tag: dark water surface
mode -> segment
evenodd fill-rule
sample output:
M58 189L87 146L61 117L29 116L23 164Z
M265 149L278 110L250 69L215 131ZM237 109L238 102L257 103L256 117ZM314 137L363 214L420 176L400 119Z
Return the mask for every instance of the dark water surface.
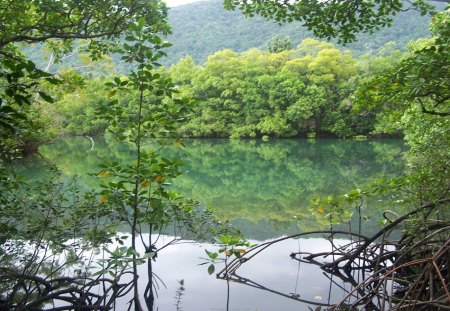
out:
M357 141L345 140L304 140L240 141L210 139L186 141L186 148L172 148L166 151L167 156L178 156L185 164L183 169L187 172L174 182L174 187L186 196L191 197L212 208L219 217L229 220L240 228L248 239L256 243L295 233L328 228L328 221L308 208L314 198L345 193L354 188L360 188L382 176L398 176L404 168L402 157L405 147L401 140ZM217 246L193 242L175 245L167 248L159 254L153 268L164 283L159 288L156 303L160 310L177 310L175 297L178 281L184 279L186 289L180 303L181 310L226 310L228 291L229 310L308 310L308 306L314 309L321 304L336 302L343 298L350 285L343 283L332 285L332 276L326 274L317 267L291 259L289 253L299 251L321 251L329 248L329 243L318 235L307 239L292 239L273 245L238 270L238 274L245 279L245 283L227 282L208 275L205 266L198 266L204 256L204 249L217 250ZM54 164L67 176L77 175L85 189L96 188L97 181L86 174L99 172L98 165L106 160L130 162L133 155L129 146L97 138L94 147L89 139L82 137L74 137L40 148L41 156L24 162L21 167L29 178L37 178L45 173L44 167L48 164ZM361 212L370 220L364 222L364 231L368 233L376 230L378 217L384 208L381 201L365 201ZM145 282L144 272L141 281Z

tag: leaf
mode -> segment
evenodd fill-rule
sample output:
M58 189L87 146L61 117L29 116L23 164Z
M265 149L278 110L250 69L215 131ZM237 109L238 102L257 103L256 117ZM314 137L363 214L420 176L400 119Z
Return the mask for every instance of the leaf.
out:
M112 173L107 170L103 170L99 172L98 175L98 176L104 178L113 176L112 175Z
M144 187L142 188L150 186L151 182L149 180L145 180L143 181L142 181L140 185L142 186L140 187Z
M155 181L158 183L162 183L164 181L165 177L161 175L157 175L155 178Z
M58 79L51 77L44 79L51 84L54 85L61 84L62 82L63 81Z
M54 99L49 95L43 92L39 92L41 91L38 92L40 97L47 102L52 103L54 103Z
M99 203L102 204L107 202L108 200L108 196L106 195L101 195L99 198Z
M155 257L155 254L157 253L153 252L148 252L150 253L146 253L143 257L143 259L146 259Z
M210 264L208 267L208 271L209 275L211 275L215 272L215 268L214 264Z
M105 269L98 271L91 276L97 276L105 274L107 271L108 270Z
M2 127L12 132L15 132L15 130L13 126L7 122L5 122L2 120L0 120L0 128Z
M214 252L211 252L205 249L205 251L210 259L213 260L214 260L218 257L218 253Z

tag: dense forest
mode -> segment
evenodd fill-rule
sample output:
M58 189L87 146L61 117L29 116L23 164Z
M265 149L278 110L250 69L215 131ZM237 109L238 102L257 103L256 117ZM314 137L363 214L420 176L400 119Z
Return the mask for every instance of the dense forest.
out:
M317 265L326 273L346 280L355 270L368 277L355 283L344 300L328 306L329 310L446 310L450 301L449 265L450 143L450 7L433 7L429 1L295 1L291 2L223 0L223 7L234 12L224 13L217 2L204 2L173 9L171 16L165 4L157 0L70 0L60 1L0 1L0 249L0 310L106 310L114 308L120 299L126 299L129 310L153 310L159 279L153 272L158 252L183 240L214 241L219 244L217 251L206 251L207 271L212 274L218 264L226 266L216 274L229 282L243 263L251 264L255 252L283 239L324 233L334 246L328 253L290 253L291 258ZM259 245L251 245L234 225L219 219L206 207L174 190L171 182L183 173L178 155L164 153L171 145L182 146L184 137L207 138L258 139L258 147L275 138L315 138L330 137L364 139L379 135L399 135L409 147L404 157L406 170L400 177L383 177L373 184L321 198L308 192L307 218L319 218L329 227L282 238ZM18 176L14 165L18 159L36 153L44 145L67 135L86 135L95 144L94 135L105 135L128 150L122 162L110 155L91 175L97 183L87 189L61 178L61 172L53 169L38 181ZM335 229L337 224L349 221L354 213L362 224L361 207L369 199L385 204L379 228L369 235ZM269 196L291 191L280 170L272 171L279 186ZM248 37L234 36L227 47L219 33L228 33L232 26ZM226 173L231 186L243 188L239 171ZM381 28L403 30L393 44L388 33L374 35ZM347 238L350 244L338 247L332 241L339 234ZM139 270L149 276L143 289L139 280ZM156 246L161 236L169 231L171 238ZM166 38L173 38L175 47L171 50ZM297 32L300 24L311 33ZM205 147L192 157L202 157ZM95 262L100 249L104 256ZM248 184L256 183L250 174ZM326 305L316 304L319 311ZM205 30L216 30L211 36Z
M425 44L425 39L409 43L412 38L427 37L429 16L423 16L414 10L409 10L402 15L394 16L392 26L371 34L360 34L357 40L344 46L309 38L310 33L294 23L280 24L260 18L246 18L238 12L225 10L219 1L203 1L169 9L168 17L172 27L172 34L167 37L173 45L164 51L166 55L158 60L167 67L159 70L161 74L171 78L178 86L181 94L196 100L185 124L178 130L183 136L202 137L229 137L233 138L326 136L346 138L385 134L402 135L402 131L381 125L376 126L376 112L355 108L353 97L358 84L369 76L390 68L419 46ZM114 53L92 62L87 51L87 42L75 41L75 53L63 53L57 58L50 52L52 47L37 46L25 48L26 53L36 60L39 67L52 71L57 70L70 81L64 91L50 90L56 102L33 107L36 126L53 124L40 129L40 137L25 138L28 149L33 150L41 143L59 135L94 135L103 134L108 126L106 121L97 119L95 104L108 93L103 86L103 77L130 70L129 63L121 62L119 55Z
M375 55L366 54L356 58L347 50L341 52L333 44L313 39L304 39L294 50L283 46L283 38L275 37L271 42L282 51L276 52L263 51L254 48L239 54L231 50L223 50L210 55L203 66L196 64L190 55L167 69L163 67L158 70L159 74L171 79L178 87L179 96L195 99L186 115L188 119L177 129L182 136L193 137L220 137L239 138L328 136L350 138L360 135L391 134L401 135L401 129L375 128L377 113L358 108L354 101L355 89L362 82L377 73L390 68L411 53L393 49L393 44L388 44ZM76 81L83 81L82 75L69 68L61 72L72 79L70 87L62 92L50 87L48 92L53 95L55 102L34 106L33 112L36 116L35 123L45 125L40 132L40 138L50 138L59 135L102 135L110 125L104 120L98 118L96 106L109 93L103 86L103 77L92 77L78 85ZM409 44L412 49L427 42L423 39ZM128 96L121 99L122 105L128 108L130 100ZM155 108L151 104L143 109L150 111Z
M310 37L315 38L312 31L295 22L289 23L279 23L259 17L248 18L236 11L226 11L220 0L212 0L193 3L183 6L171 8L169 12L169 22L174 30L167 38L174 46L168 51L167 59L163 60L164 64L168 65L176 63L179 59L189 55L193 58L195 62L202 65L206 61L208 56L220 50L230 49L239 53L254 48L266 51L268 41L276 36L291 38L293 48L305 39ZM346 49L351 50L353 55L358 56L367 53L376 54L387 42L395 42L394 49L404 50L409 41L423 37L429 37L428 26L431 17L421 15L417 11L411 10L402 14L395 16L391 27L382 29L371 34L359 34L357 40L344 46L336 44L337 40L330 40L339 49ZM440 9L444 9L445 5L437 3Z
M255 48L266 51L268 42L276 36L289 38L293 48L307 38L315 38L312 32L303 27L298 23L281 24L260 17L248 18L236 11L229 11L225 10L220 0L196 2L168 9L168 19L173 31L165 39L171 43L172 47L166 51L167 55L159 61L164 65L169 66L176 63L189 54L197 64L203 65L209 55L224 49L230 49L239 53ZM392 42L393 48L404 51L411 40L429 36L428 25L430 19L429 15L422 16L418 11L410 10L403 14L395 16L391 27L381 29L371 34L358 34L358 40L344 45L336 44L336 40L330 39L338 49L350 50L355 57L366 53L377 54L387 43ZM23 46L26 53L42 68L48 66L50 59L50 54L48 49L37 44L36 46ZM80 60L77 54L68 53L64 60L64 64L55 64L54 67L73 65L82 68L89 68L89 61L85 58ZM112 55L113 62L101 69L97 67L96 71L107 72L113 65L115 70L123 73L129 70L128 65L120 62L119 57ZM436 3L440 10L446 6L440 3ZM80 43L82 52L84 44Z

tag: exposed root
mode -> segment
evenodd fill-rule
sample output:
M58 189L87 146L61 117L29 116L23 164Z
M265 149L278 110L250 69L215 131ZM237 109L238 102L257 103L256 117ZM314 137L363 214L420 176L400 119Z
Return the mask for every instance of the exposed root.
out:
M342 231L317 231L297 234L281 238L258 245L248 250L246 254L229 262L227 266L216 275L220 278L235 280L238 268L268 247L274 244L288 239L315 234L327 234L333 250L327 252L315 253L297 252L289 255L294 259L318 265L327 272L340 277L343 281L351 283L353 288L340 303L328 306L328 310L450 310L450 223L446 221L439 221L428 219L432 212L437 207L449 203L449 199L423 205L406 214L395 219L389 219L390 223L371 237L367 237ZM402 238L398 241L388 241L387 237L390 231L404 224L416 216L416 226L411 231L405 231ZM351 242L345 245L336 245L332 240L337 236L343 236L352 237ZM355 280L350 272L357 270L362 271L362 279ZM327 258L332 258L332 262L323 262ZM395 215L392 213L385 213L385 217Z

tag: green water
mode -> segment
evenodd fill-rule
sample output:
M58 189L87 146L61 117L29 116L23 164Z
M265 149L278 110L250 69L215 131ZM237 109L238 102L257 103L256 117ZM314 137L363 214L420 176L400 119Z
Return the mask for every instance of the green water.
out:
M404 167L402 157L405 147L402 141L393 139L386 140L362 141L322 139L313 141L303 140L274 140L266 142L251 140L240 141L216 139L185 141L186 147L171 147L165 151L166 156L177 156L184 164L185 174L173 181L175 188L186 196L196 199L204 205L212 208L219 217L230 220L241 228L248 237L260 240L294 232L312 230L326 227L329 221L308 209L313 199L330 195L342 194L354 188L363 188L369 183L381 176L395 176L400 174ZM124 162L130 162L133 158L131 146L95 137L95 146L86 137L73 137L42 147L39 156L24 162L22 168L31 179L45 174L45 166L53 164L67 176L78 175L83 187L90 189L97 187L97 180L87 174L99 172L98 165L106 160ZM375 219L385 207L381 202L365 201L363 211L366 216ZM376 222L371 222L366 228L377 227Z
M303 231L328 228L329 223L327 218L309 208L314 198L345 193L354 188L365 188L367 184L382 176L398 176L404 168L402 156L406 148L400 140L355 141L345 140L279 140L267 141L192 140L186 142L186 148L172 146L163 152L166 157L177 157L183 161L185 174L173 181L176 190L199 201L202 205L211 207L219 217L230 220L242 230L246 238L257 244L280 236ZM184 279L186 291L182 298L182 310L226 310L226 306L230 306L229 310L295 311L300 310L315 310L322 305L337 303L346 295L351 284L325 272L315 265L309 265L291 258L291 252L323 252L332 247L329 240L319 236L308 236L300 239L290 239L273 245L241 267L238 272L245 282L226 282L208 274L205 266L199 265L203 261L204 249L217 250L218 246L205 243L184 243L173 245L158 252L158 257L153 270L166 286L159 287L156 305L159 310L174 310L178 280ZM26 159L17 167L30 182L36 182L47 174L49 166L55 165L67 179L78 176L80 186L86 190L98 188L98 180L90 175L100 172L98 165L107 160L128 163L133 160L132 146L95 137L95 144L85 137L73 137L41 148L38 156ZM387 203L366 199L362 207L363 233L369 234L379 228L377 222ZM145 265L140 265L138 271L140 288L145 288L148 281ZM356 231L359 217L349 224L341 224L342 229ZM126 301L118 301L119 310L126 309ZM161 240L173 238L163 236ZM350 241L342 240L345 245Z

